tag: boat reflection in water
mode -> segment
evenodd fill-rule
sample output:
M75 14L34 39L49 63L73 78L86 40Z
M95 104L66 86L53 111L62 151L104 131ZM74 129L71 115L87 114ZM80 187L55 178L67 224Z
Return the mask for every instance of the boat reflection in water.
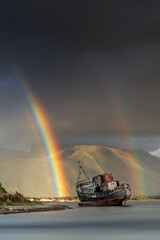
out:
M130 198L131 194L130 184L125 184L125 183L120 185L118 180L114 180L112 174L106 174L108 173L98 175L92 178L92 180L88 178L88 177L79 161L79 175L78 180L76 184L76 188L77 194L80 200L79 206L92 206L96 205L103 206L119 206L126 205L126 201ZM85 174L85 179L81 179L83 173L84 176Z

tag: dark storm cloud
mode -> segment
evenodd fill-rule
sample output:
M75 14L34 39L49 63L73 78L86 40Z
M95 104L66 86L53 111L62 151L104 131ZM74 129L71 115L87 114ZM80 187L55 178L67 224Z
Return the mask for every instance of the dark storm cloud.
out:
M92 49L97 50L108 50L128 45L126 44L146 43L157 42L158 44L160 39L159 26L160 22L159 13L159 9L160 5L159 1L149 1L145 0L137 1L130 1L124 0L120 1L116 0L112 1L102 0L98 2L93 0L91 1L61 1L13 1L6 1L2 4L0 12L0 22L1 32L4 36L9 35L13 37L25 36L39 37L46 36L51 37L60 43L64 46L69 47L88 50Z
M108 136L104 135L93 135L95 134L89 135L85 135L81 134L79 135L71 135L63 136L61 139L60 135L58 139L61 144L62 148L67 146L78 145L101 145L105 146L118 148L126 150L129 149L139 149L147 151L152 151L157 153L157 150L160 149L160 141L160 137L156 136L129 136L116 136L112 135ZM159 156L160 151L160 150L158 152Z
M159 126L160 118L159 107L160 109L159 92L160 84L159 80L160 74L159 64L160 60L160 19L159 15L160 1L141 0L137 1L118 0L84 1L26 1L22 1L6 1L1 4L0 13L0 82L11 81L16 85L16 77L12 69L14 64L21 70L35 93L43 104L56 131L60 134L115 134L133 135L138 134L160 134ZM14 111L18 114L24 106L19 104L19 99L13 97ZM3 96L1 109L5 109L9 100ZM10 86L12 93L9 97L17 96L17 90ZM23 120L27 127L27 119L23 118Z

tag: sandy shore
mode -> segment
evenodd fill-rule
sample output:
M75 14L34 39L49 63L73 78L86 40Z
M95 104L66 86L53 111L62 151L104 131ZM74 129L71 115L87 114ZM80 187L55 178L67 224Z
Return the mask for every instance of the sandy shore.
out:
M40 204L42 205L38 205L22 206L0 206L0 214L9 214L22 213L35 212L52 211L60 210L73 209L67 206L61 205L48 204L50 205L44 204Z

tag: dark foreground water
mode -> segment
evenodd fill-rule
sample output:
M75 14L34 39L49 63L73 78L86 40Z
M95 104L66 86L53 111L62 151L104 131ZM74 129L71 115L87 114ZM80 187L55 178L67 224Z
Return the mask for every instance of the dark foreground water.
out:
M52 239L57 240L61 239L66 240L78 240L82 239L86 240L90 239L95 240L103 239L118 240L133 240L137 239L144 240L142 239L149 240L160 239L160 201L148 201L134 202L130 201L126 207L78 207L76 203L67 204L74 208L72 210L56 211L51 212L33 213L9 215L0 215L0 240L10 240L8 239L17 240L21 239L26 240L39 240L43 239L48 240Z

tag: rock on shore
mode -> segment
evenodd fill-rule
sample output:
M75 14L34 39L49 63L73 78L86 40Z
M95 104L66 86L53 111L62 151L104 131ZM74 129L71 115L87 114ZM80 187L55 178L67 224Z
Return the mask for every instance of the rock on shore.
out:
M41 204L43 205L39 205L23 206L1 206L0 209L0 214L8 214L23 213L36 212L53 211L60 210L73 209L69 207L64 205L48 205L44 204L46 205Z

